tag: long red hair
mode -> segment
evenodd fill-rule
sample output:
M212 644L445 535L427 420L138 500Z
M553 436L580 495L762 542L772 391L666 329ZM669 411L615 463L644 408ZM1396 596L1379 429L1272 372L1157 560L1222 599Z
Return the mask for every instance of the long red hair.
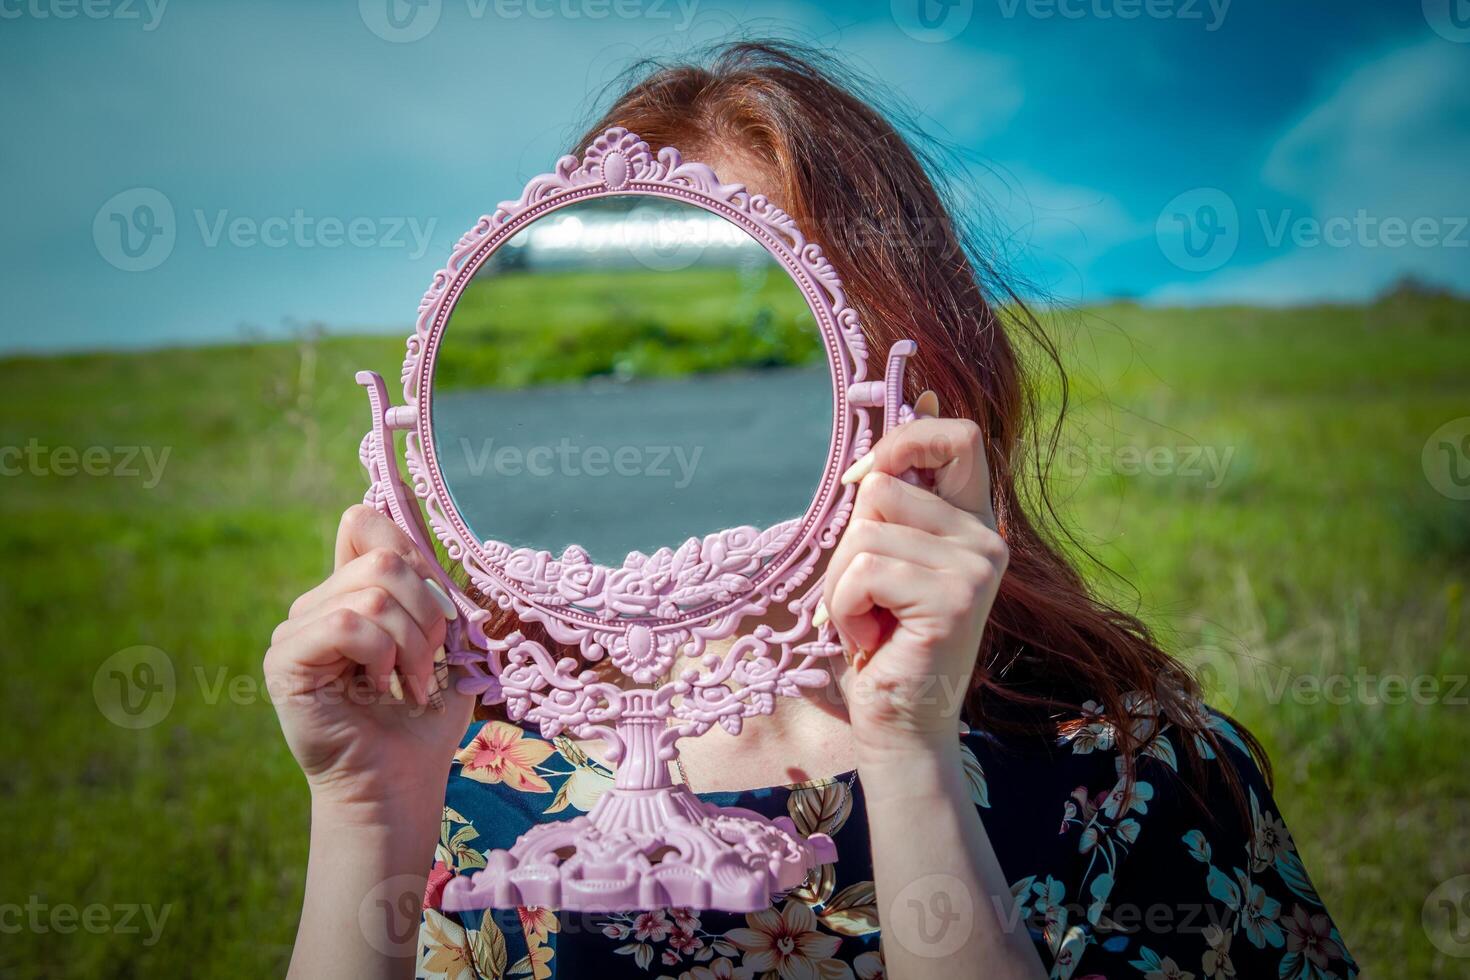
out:
M1195 678L1157 644L1142 621L1096 597L1058 545L1064 529L1046 498L1044 468L1057 439L1060 422L1045 423L1013 336L1021 333L1062 378L1064 410L1066 385L1060 358L1027 305L994 269L948 208L940 169L880 111L854 93L869 87L846 69L814 51L776 42L744 42L720 47L702 64L643 63L573 149L580 154L608 127L623 126L657 148L676 145L688 159L738 159L761 176L770 195L826 253L844 281L848 300L859 313L870 351L883 352L898 339L913 338L919 349L906 374L913 389L934 389L946 415L974 419L984 435L995 512L1011 556L987 625L964 709L970 725L998 733L1049 738L1083 719L1082 704L1091 699L1113 720L1128 719L1134 691L1150 695L1169 720L1219 745L1198 707L1199 688ZM1126 759L1139 747L1131 725L1117 724L1117 740ZM1264 754L1242 729L1264 767ZM1198 763L1191 737L1184 749Z

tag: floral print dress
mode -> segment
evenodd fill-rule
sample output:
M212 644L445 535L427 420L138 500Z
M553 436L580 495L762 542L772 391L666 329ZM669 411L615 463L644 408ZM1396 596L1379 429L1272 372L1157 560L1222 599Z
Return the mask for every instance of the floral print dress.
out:
M1015 897L1016 927L1028 929L1052 978L1347 980L1357 967L1312 884L1262 777L1233 727L1217 714L1209 716L1226 749L1223 759L1199 739L1206 767L1233 766L1243 782L1238 800L1216 771L1185 781L1180 772L1184 733L1158 717L1147 698L1135 697L1130 725L1147 741L1129 782L1110 722L1090 703L1084 725L1051 745L1018 747L973 731L960 737L967 786ZM449 878L483 868L485 851L508 847L532 824L583 814L612 783L612 774L564 738L548 741L503 721L473 724L454 763L419 935L418 976L428 978L676 978L680 980L868 980L885 975L861 780L852 775L737 793L700 794L704 800L790 817L803 833L820 831L834 838L840 859L818 869L773 907L748 915L674 908L620 914L559 912L536 908L446 914L439 902Z

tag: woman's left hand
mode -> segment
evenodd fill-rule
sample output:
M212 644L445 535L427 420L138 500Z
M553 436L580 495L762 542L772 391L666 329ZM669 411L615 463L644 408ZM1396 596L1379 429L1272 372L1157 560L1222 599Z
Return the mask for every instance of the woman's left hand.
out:
M842 681L860 759L911 751L915 742L954 741L959 730L959 713L971 681L981 636L1008 560L1008 547L996 528L981 430L970 420L919 418L890 432L848 474L861 476L852 518L828 566L824 586L824 605L854 665ZM925 475L925 488L908 483L899 477L911 468Z

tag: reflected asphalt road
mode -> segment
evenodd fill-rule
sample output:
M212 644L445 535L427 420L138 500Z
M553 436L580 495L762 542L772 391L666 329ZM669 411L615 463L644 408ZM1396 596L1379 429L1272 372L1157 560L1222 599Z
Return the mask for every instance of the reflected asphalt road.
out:
M631 550L648 552L717 530L744 524L763 527L804 513L823 472L831 436L831 380L826 364L817 367L706 375L684 379L622 383L603 381L515 390L481 389L436 392L432 407L437 454L456 505L476 536L560 553L568 544L581 544L599 563L617 566Z

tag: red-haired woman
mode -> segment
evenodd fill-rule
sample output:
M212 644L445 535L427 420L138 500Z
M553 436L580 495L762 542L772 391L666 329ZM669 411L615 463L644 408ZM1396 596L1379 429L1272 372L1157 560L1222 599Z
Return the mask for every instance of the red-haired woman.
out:
M494 718L471 723L471 698L449 691L447 713L408 711L398 700L424 701L444 634L445 597L424 580L430 569L391 523L363 507L347 512L339 533L334 574L295 603L265 659L287 740L311 783L313 809L307 891L292 967L293 976L410 976L416 963L365 941L357 919L384 883L429 878L416 950L418 974L436 977L1037 977L1351 977L1357 969L1312 885L1269 792L1254 739L1199 702L1197 685L1134 618L1096 599L1054 542L1045 507L1023 507L1018 471L1038 434L1013 334L1036 329L1023 304L999 282L950 214L927 163L837 66L785 45L744 43L719 49L707 65L650 66L575 146L620 125L657 147L670 144L783 207L831 256L875 351L907 336L920 342L909 376L933 390L941 418L918 420L887 435L850 475L861 480L851 521L825 572L824 607L861 669L837 664L839 697L790 698L735 738L718 731L683 744L679 777L705 798L793 818L802 830L830 833L841 855L770 909L747 915L668 909L626 914L574 914L535 909L449 915L435 906L444 883L536 824L586 811L611 779L588 745L542 738ZM319 696L359 672L394 690L379 704ZM895 477L914 466L937 470L934 487L919 489Z

